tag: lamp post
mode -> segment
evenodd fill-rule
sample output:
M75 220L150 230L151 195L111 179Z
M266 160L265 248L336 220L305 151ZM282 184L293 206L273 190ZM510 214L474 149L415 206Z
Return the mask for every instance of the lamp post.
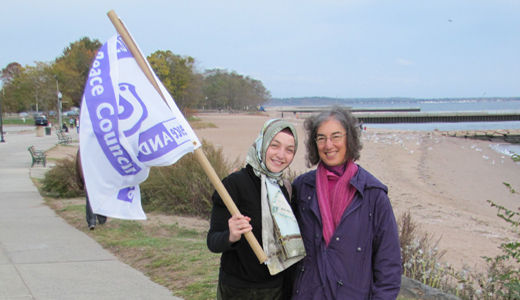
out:
M62 126L62 103L61 98L62 100L62 94L59 90L59 88L57 76L55 76L56 80L56 84L57 100L58 120L58 128L61 128Z
M2 110L2 103L4 100L5 95L4 88L3 86L2 89L2 97L0 103L0 142L5 142L3 132L3 127Z

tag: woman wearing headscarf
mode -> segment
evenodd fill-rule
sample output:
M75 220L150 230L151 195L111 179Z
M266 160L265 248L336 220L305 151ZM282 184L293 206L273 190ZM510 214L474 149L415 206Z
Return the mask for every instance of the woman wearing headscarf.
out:
M241 214L231 216L217 192L212 196L213 206L207 241L208 247L212 252L221 253L217 299L289 299L291 291L290 280L288 274L289 268L304 257L305 252L297 223L288 201L290 184L285 184L281 173L291 164L297 149L298 142L296 130L292 124L280 119L273 119L265 123L258 137L250 148L246 158L246 166L240 170L231 174L224 179L223 183ZM251 230L261 245L268 258L267 263L261 265L243 235Z
M293 208L299 223L307 255L298 266L293 295L293 299L364 299L396 299L400 289L401 271L400 245L395 217L387 193L387 187L367 171L354 162L359 159L361 150L360 131L357 120L349 111L337 107L308 118L304 124L307 135L306 145L307 151L306 159L309 167L317 165L316 170L310 171L296 178L293 184Z

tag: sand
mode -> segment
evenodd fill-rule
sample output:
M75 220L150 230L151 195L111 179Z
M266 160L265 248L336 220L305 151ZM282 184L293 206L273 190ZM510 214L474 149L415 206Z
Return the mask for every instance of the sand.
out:
M503 183L509 183L515 190L520 191L520 164L513 162L510 158L490 148L498 143L445 136L442 132L408 131L396 131L371 129L369 125L362 135L363 149L358 163L382 181L389 189L389 196L397 218L404 212L409 211L420 229L440 239L439 249L447 251L442 260L458 269L467 266L482 271L485 265L482 256L494 256L501 253L497 245L515 236L509 224L496 217L497 210L488 204L486 200L492 200L511 209L517 209L520 205L520 197L518 193L512 194ZM197 114L204 121L213 123L218 127L196 130L197 136L223 149L225 156L231 161L243 161L248 149L258 134L263 123L270 118L282 116L274 111L259 115L243 114ZM300 135L299 148L290 170L301 173L306 171L303 125L303 120L291 115L287 120L292 121L296 126Z

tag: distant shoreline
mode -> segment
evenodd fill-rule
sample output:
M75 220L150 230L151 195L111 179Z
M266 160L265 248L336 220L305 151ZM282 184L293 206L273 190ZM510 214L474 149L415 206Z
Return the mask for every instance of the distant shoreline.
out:
M462 103L477 102L492 102L515 101L520 101L520 97L470 97L424 98L391 97L346 98L316 97L292 97L288 98L271 98L263 107L278 106L327 106L344 104L367 104L390 103L426 103L431 102L435 103L456 102Z

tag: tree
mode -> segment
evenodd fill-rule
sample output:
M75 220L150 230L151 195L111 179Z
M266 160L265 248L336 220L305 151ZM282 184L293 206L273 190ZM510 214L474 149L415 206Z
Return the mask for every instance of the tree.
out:
M84 37L79 40L70 44L67 48L64 49L63 54L56 59L53 68L53 72L59 83L59 88L63 96L63 103L70 104L67 106L80 106L85 84L91 64L98 50L103 45L96 39L91 40L89 37Z
M56 109L55 101L56 97L56 91L54 83L54 78L52 74L52 65L41 62L36 62L36 66L27 66L24 68L18 68L14 75L10 77L7 84L4 84L5 100L5 111L12 112L19 112L29 110L47 111Z
M204 78L204 85L203 90L206 97L206 101L205 105L209 108L214 109L227 109L248 110L253 109L270 99L270 93L266 90L261 81L253 79L247 76L245 77L235 72L228 72L227 70L215 69L205 71Z
M195 59L191 57L183 57L174 54L169 50L167 51L157 51L151 54L148 58L150 64L156 74L174 99L179 109L183 110L196 107L203 97L202 95L201 84L202 79L200 75L195 72Z
M13 80L15 76L19 75L22 71L23 70L22 66L18 63L14 62L9 64L1 71L0 78L1 79L4 85L8 84Z

